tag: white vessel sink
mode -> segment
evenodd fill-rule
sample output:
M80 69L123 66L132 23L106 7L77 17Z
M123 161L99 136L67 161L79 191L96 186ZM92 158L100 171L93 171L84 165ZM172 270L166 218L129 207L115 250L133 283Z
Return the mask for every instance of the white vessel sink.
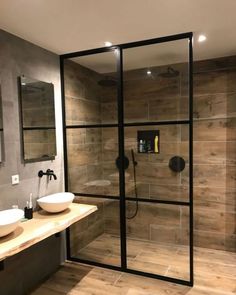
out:
M0 237L6 236L15 230L20 222L20 221L24 216L24 211L20 209L10 209L6 210L0 211Z
M65 192L61 192L63 193L58 193L49 195L38 199L37 201L40 207L46 211L52 213L57 213L63 211L69 207L69 206L73 201L74 197L75 197L73 193Z

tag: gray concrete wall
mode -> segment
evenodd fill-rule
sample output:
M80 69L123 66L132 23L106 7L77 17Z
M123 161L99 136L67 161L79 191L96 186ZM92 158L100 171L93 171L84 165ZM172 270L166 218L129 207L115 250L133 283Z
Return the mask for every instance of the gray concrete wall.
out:
M0 79L3 107L4 149L5 156L4 162L0 164L0 210L6 209L16 204L22 209L25 205L32 191L35 205L37 197L51 193L63 191L64 187L63 177L63 156L62 133L59 59L59 56L19 38L0 30ZM55 92L56 125L57 141L57 155L55 161L48 161L23 164L22 157L19 118L18 88L17 79L19 75L23 75L54 84ZM19 295L24 294L38 282L48 275L58 267L61 259L61 250L62 242L61 238L56 238L52 237L37 245L6 261L6 270L0 273L0 294L15 294ZM47 183L46 178L39 179L37 175L39 170L45 170L49 168L53 169L57 176L57 180ZM19 173L20 179L20 184L13 186L11 184L11 176ZM3 290L3 281L5 286L18 285L17 293Z

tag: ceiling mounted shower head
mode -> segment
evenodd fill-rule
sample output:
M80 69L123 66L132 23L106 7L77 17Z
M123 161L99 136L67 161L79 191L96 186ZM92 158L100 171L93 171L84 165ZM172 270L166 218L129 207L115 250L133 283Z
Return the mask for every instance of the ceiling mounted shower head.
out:
M160 73L159 76L165 78L173 78L179 76L179 72L178 70L174 70L172 67L168 67L166 72Z
M117 84L117 83L116 79L110 76L105 76L104 78L98 81L98 84L101 86L105 87L109 87L116 86Z

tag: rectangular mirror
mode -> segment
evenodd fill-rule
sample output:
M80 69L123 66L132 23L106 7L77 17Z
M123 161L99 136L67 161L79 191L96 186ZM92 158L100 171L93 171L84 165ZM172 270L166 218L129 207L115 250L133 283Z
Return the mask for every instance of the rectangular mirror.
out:
M34 162L55 159L56 153L56 134L55 119L54 96L54 84L37 80L23 76L19 77L20 95L20 103L21 123L23 146L22 146L24 162Z

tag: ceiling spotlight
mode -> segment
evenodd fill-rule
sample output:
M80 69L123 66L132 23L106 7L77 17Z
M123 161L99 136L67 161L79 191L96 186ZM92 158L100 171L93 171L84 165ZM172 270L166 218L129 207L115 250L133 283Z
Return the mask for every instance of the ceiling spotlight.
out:
M112 43L108 41L104 42L104 44L107 48L108 47L112 46Z
M151 75L153 73L149 70L147 70L147 75Z
M205 35L199 35L198 40L198 42L203 42L207 39Z

